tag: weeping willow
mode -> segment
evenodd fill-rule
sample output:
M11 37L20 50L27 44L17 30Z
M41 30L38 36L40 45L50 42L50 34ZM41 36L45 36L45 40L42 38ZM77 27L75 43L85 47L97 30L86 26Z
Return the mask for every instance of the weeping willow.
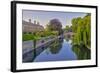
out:
M81 17L75 18L72 19L72 31L74 32L73 43L74 44L81 45L82 44L89 48L90 48L91 44L91 14L88 14L82 18Z

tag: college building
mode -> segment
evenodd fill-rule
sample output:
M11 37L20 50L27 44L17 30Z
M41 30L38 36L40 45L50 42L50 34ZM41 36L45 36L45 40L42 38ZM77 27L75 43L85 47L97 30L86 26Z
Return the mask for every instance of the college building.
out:
M22 29L23 33L32 33L37 32L44 31L44 27L42 25L41 26L39 22L34 20L34 23L31 22L31 20L30 18L28 22L24 20L22 20Z

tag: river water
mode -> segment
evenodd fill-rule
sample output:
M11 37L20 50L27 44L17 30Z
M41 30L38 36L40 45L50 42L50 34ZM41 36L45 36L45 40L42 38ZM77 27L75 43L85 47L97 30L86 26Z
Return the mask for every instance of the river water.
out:
M52 44L48 44L45 46L43 46L39 48L37 48L25 54L23 54L23 62L40 62L55 61L61 61L76 60L81 60L90 59L91 55L90 57L90 50L88 49L83 48L85 47L79 47L81 48L77 47L73 46L75 47L72 46L72 42L73 41L64 39L60 39L58 40L57 40L51 43Z

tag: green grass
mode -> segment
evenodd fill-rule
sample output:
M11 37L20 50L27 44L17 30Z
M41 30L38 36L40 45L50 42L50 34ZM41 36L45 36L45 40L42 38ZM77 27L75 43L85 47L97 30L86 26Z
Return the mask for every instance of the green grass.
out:
M23 34L23 41L34 40L39 40L41 37L31 34Z

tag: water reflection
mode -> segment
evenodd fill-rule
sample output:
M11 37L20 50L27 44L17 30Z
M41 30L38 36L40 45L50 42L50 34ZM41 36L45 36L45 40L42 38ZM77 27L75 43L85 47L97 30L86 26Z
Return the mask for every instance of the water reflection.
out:
M76 53L78 61L79 60L83 60L92 58L91 57L91 53L90 49L89 49L83 45L74 45L72 48L72 50Z
M64 61L71 60L81 60L90 59L91 58L91 54L90 50L83 45L74 45L73 46L72 41L70 38L66 38L64 39L58 39L50 43L44 45L35 49L34 49L27 53L23 54L23 61L24 63L31 62L37 62L52 61L63 61L66 60Z
M65 38L68 43L69 41L71 45L72 43L72 51L75 52L76 56L77 54L77 60L82 60L91 59L91 53L90 49L89 49L84 45L83 44L79 45L73 45L72 41L71 39L70 41L71 37L67 37L67 35Z
M70 60L76 60L76 58L77 58L75 54L72 50L71 47L72 49L72 45L64 39L59 39L57 40L56 40L51 43L45 45L39 48L37 48L31 51L30 52L23 55L23 61L24 63L29 62L34 62L32 61L36 62L49 61L55 61Z
M48 55L47 51L48 53L48 51L51 52L53 54L57 54L60 50L62 46L63 39L58 39L60 40L56 40L48 44L42 46L38 48L34 49L31 51L25 54L23 54L23 62L30 62L34 61L35 58L39 56L37 55L39 55L45 50Z
M63 39L58 39L60 40L56 40L52 43L54 44L51 44L49 50L52 54L56 54L59 53L62 47L62 45Z

